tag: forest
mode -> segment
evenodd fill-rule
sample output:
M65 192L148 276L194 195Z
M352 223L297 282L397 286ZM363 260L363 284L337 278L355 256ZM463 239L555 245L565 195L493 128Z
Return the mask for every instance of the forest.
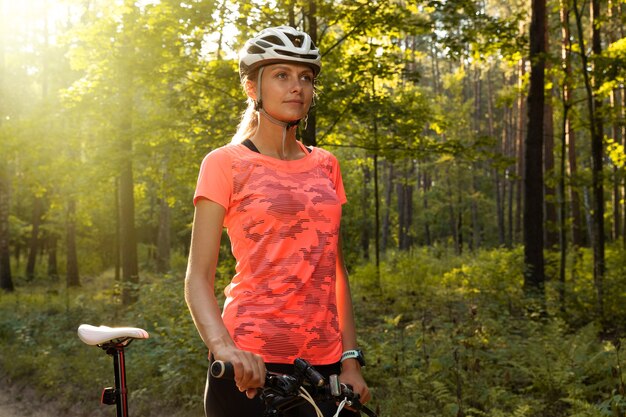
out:
M39 401L55 408L51 415L111 415L115 411L98 406L99 390L109 382L110 359L79 342L75 332L80 323L144 327L152 338L133 344L127 361L131 412L148 416L200 416L206 371L206 348L196 332L182 294L194 210L193 197L200 164L206 153L230 142L246 104L238 73L237 52L246 40L267 26L289 25L308 32L323 55L318 97L298 135L302 143L331 151L339 160L348 200L342 215L343 250L349 271L360 343L370 362L364 370L379 416L626 416L626 387L621 346L626 339L626 0L112 0L0 0L0 381L33 389ZM227 234L223 235L216 289L219 298L235 270Z

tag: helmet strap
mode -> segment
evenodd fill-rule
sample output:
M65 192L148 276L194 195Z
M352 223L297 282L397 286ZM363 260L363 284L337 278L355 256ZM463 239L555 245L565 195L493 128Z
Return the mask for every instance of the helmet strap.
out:
M259 111L260 110L262 109L262 90L261 86L262 76L264 70L264 66L260 66L257 78L257 98L255 102L255 110Z

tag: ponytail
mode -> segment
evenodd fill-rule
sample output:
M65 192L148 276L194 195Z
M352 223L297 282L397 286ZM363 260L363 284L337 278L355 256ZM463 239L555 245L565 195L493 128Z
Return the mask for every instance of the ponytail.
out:
M252 98L248 97L247 100L247 107L242 116L236 132L231 140L231 144L237 144L241 143L255 134L259 124L259 115L256 109L256 103ZM255 80L258 73L258 69L242 77L241 82L245 92L245 87L248 80Z
M259 115L255 108L255 101L248 97L247 102L248 104L246 109L243 113L239 124L236 132L231 141L231 144L238 144L253 136L256 132L259 123L258 119Z

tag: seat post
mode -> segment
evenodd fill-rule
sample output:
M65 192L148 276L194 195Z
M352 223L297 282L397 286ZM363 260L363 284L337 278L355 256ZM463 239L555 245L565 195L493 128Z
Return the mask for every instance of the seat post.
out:
M128 417L127 392L124 353L125 344L115 344L107 349L107 354L113 356L115 377L115 397L116 401L117 417Z
M140 339L149 339L149 334L144 330L139 328L129 327L115 327L101 326L97 327L87 324L81 324L78 329L78 336L85 343L92 346L97 346L113 357L115 377L115 387L108 387L103 389L101 399L101 403L105 405L116 405L117 413L117 417L128 417L127 392L125 367L124 350L133 340Z

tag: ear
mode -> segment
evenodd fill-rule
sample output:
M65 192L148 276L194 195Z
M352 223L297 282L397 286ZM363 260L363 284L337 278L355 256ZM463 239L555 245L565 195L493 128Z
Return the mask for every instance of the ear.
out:
M256 90L256 83L250 80L245 81L245 86L244 88L246 93L248 97L256 101L257 97Z

